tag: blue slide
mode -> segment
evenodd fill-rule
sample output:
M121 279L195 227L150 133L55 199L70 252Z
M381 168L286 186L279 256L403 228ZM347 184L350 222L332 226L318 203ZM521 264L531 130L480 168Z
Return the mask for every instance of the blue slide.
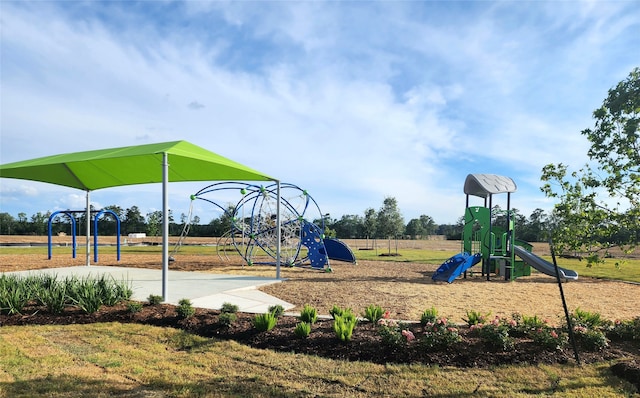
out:
M356 259L352 251L347 244L337 239L331 238L325 238L323 241L326 254L329 259L347 262L356 263Z
M476 264L481 261L482 257L481 253L477 253L473 255L466 253L460 253L445 261L435 272L431 278L435 281L446 281L451 284L457 277Z

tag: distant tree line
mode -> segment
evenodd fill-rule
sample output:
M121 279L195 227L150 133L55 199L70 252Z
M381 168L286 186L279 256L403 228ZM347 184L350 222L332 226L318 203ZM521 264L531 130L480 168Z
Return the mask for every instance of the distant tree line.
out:
M432 235L443 235L450 240L460 239L463 227L463 216L454 224L436 224L431 216L423 215L405 222L395 198L387 196L379 209L367 208L362 215L344 215L339 219L333 219L327 214L324 219L310 220L319 225L324 221L325 236L346 239L426 239ZM126 209L114 205L103 208L117 214L121 224L121 235L125 236L131 233L144 233L148 236L160 236L163 220L161 211L150 212L144 215L136 205ZM178 237L189 223L189 236L200 237L204 236L221 237L230 230L232 221L228 213L223 213L220 217L212 219L209 223L203 224L198 216L193 216L191 220L183 212L177 221L169 210L169 235ZM8 213L0 213L0 235L46 235L48 221L51 213L37 213L29 217L20 212L16 219ZM527 218L516 209L512 209L516 222L516 237L531 242L546 240L549 226L549 218L542 209L537 209ZM103 213L98 222L98 235L116 235L116 221L110 213ZM52 235L63 233L71 234L71 219L60 212L52 221ZM77 235L84 235L86 214L81 212L72 214L77 221L76 230ZM494 206L494 224L499 225L506 225L506 214L500 211L499 206ZM93 222L91 226L93 232Z

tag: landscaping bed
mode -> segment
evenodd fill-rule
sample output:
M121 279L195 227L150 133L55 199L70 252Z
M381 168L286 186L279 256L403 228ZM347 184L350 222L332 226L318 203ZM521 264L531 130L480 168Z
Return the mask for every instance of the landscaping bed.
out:
M22 314L0 315L0 325L58 325L103 322L135 323L176 328L206 337L232 340L257 348L286 352L293 352L349 361L368 361L376 363L420 363L460 367L487 367L506 364L539 364L566 363L574 360L574 354L569 343L561 349L548 349L524 336L514 337L512 348L503 350L477 335L467 326L457 326L457 332L460 338L458 342L428 348L420 343L424 328L420 323L413 323L408 326L417 339L409 342L400 340L395 345L385 342L380 332L380 325L362 320L356 326L350 341L340 341L334 332L332 319L320 319L313 325L308 338L299 338L293 332L300 320L295 316L280 316L274 329L264 332L258 331L253 324L255 314L237 313L237 319L228 326L220 322L220 310L195 309L195 315L185 318L180 316L173 305L160 304L154 305L144 304L139 311L133 312L127 302L110 307L104 306L95 313L89 314L76 307L68 307L60 315L48 314L45 307L27 306ZM639 341L611 339L605 348L579 352L581 361L586 363L635 358L637 363L640 346Z
M138 312L133 312L127 302L112 306L102 306L96 313L88 314L76 306L69 306L59 315L48 313L45 307L29 304L17 315L0 314L0 325L63 324L78 324L98 322L137 323L176 328L203 336L234 340L252 347L307 354L335 359L381 363L421 363L465 368L474 367L489 367L506 364L545 364L574 362L574 353L569 343L559 349L551 349L533 341L530 336L514 334L512 345L507 349L498 348L463 323L468 311L473 310L499 317L504 323L515 313L547 320L557 327L563 323L563 312L557 286L553 278L537 274L508 283L493 277L491 282L477 274L450 284L432 282L430 277L438 264L398 263L379 261L361 261L357 265L334 263L332 273L290 268L282 268L282 281L259 289L297 306L292 310L298 312L308 303L326 318L334 305L351 308L359 317L368 305L377 304L390 313L388 317L407 321L415 340L408 342L401 339L390 343L380 331L380 326L362 321L356 326L350 341L340 341L336 336L331 319L321 319L314 325L308 338L299 338L293 333L299 321L295 316L281 316L275 327L267 332L259 332L253 325L254 314L238 313L236 320L227 326L221 322L219 310L195 309L195 314L187 319L180 317L175 306L143 304ZM637 301L640 285L581 277L579 281L565 284L564 289L570 312L580 307L613 322L638 318ZM638 371L640 347L637 340L609 338L608 345L599 349L579 349L580 358L584 363L613 361L612 372L635 383L639 390ZM274 276L273 266L249 267L210 256L178 254L170 268L175 270L265 276ZM421 312L433 307L456 328L460 340L450 344L426 346L421 342L425 331L419 322ZM84 260L58 256L51 261L37 254L3 255L0 271L81 265ZM101 255L100 265L158 268L158 254L127 255L124 261L116 262L113 254Z

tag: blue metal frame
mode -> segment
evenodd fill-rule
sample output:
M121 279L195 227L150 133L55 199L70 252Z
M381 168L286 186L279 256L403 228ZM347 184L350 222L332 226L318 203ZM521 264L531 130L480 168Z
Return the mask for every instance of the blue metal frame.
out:
M48 259L51 260L52 256L52 222L58 214L64 214L68 216L71 220L72 236L72 254L73 258L76 258L76 221L70 211L56 211L49 216L48 223Z
M114 211L110 210L100 210L94 217L94 262L97 263L98 261L98 220L102 214L109 214L113 215L116 221L117 237L117 261L120 261L121 254L120 233L121 230L120 225L120 221L117 215Z
M253 262L252 258L256 249L260 248L270 257L275 260L277 254L274 248L270 246L268 241L260 238L264 236L275 235L276 227L263 217L266 202L259 197L277 197L277 184L272 184L265 186L260 186L248 183L236 182L220 182L207 186L191 196L192 200L198 199L203 200L214 205L227 215L232 221L232 227L230 233L231 241L238 252L248 264L274 264L274 262ZM288 266L300 266L309 261L313 268L321 268L328 264L324 248L323 238L324 228L324 218L316 201L304 190L293 184L281 183L281 190L291 189L300 191L305 199L303 209L298 211L290 201L281 197L281 208L295 216L295 217L282 223L281 228L291 227L297 228L299 242ZM233 208L231 215L228 209L213 201L203 196L208 194L227 190L235 190L240 191L242 197ZM303 218L311 206L316 208L321 221L320 226L311 223ZM237 222L237 215L243 207L250 209L250 215ZM245 243L238 240L240 236L248 238L249 242L243 251L240 247ZM300 257L302 246L308 247L307 256ZM323 250L318 250L312 242L318 241ZM321 252L324 257L324 261L318 258ZM248 230L244 224L248 220ZM306 227L313 224L313 228ZM293 225L297 223L301 224L299 226Z

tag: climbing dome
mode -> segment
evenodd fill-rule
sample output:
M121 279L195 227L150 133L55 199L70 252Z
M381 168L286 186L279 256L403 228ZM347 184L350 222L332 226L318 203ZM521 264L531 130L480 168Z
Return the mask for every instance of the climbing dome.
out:
M239 182L223 182L207 186L192 196L192 200L203 200L210 203L223 212L223 219L229 221L229 230L219 243L220 248L231 244L247 264L275 264L277 256L277 184L262 186ZM280 183L280 254L281 264L289 266L308 266L319 269L327 268L329 264L323 240L324 218L315 200L304 190L292 184ZM225 207L219 204L219 198L224 191L237 191L241 197L235 205L230 204Z

